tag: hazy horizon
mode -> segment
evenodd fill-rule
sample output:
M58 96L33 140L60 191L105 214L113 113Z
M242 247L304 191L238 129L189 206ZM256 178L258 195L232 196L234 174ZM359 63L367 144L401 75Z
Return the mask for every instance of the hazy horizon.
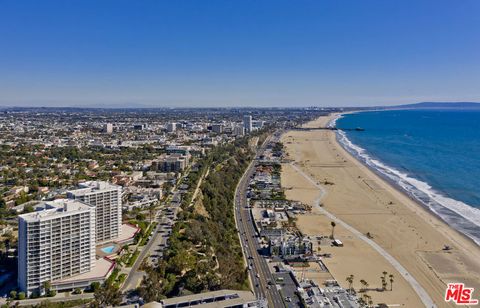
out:
M313 107L322 108L361 108L390 107L419 104L424 103L458 104L470 103L474 104L478 104L480 109L480 102L456 102L445 101L441 102L408 102L404 104L377 105L365 106L359 105L355 106L341 105L336 106L328 105L320 105L276 106L261 106L233 105L229 106L221 105L216 106L212 105L192 106L185 105L181 106L155 105L129 103L107 104L97 105L99 104L75 104L67 105L57 104L59 105L52 104L48 105L32 104L14 105L16 104L8 105L0 105L0 108L69 108L102 109L156 109L154 108L163 109L161 108L170 109L180 109L184 108L187 109L191 108L193 109L197 108L201 109L216 108L224 108L228 109L243 108L247 109L263 108L267 109L270 108L309 108ZM446 108L452 108L450 106Z

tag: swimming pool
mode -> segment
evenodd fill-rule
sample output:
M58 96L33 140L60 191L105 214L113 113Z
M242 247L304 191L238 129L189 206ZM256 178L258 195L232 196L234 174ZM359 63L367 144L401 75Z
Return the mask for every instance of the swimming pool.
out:
M113 252L115 248L115 247L116 246L113 245L109 246L101 248L101 251L107 254L109 254Z

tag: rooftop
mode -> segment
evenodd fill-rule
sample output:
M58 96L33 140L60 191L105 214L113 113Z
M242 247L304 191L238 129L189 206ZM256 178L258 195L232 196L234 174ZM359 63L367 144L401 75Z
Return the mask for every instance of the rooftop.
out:
M103 191L116 190L120 188L120 186L104 181L86 181L88 182L80 183L79 186L81 188L77 189L68 191L68 193L70 193L74 194L78 196L79 195L87 194L91 192Z
M42 202L35 206L35 212L19 215L19 217L29 222L33 222L38 221L43 218L54 218L65 215L67 213L72 214L76 212L81 213L79 212L89 211L92 207L88 205L79 201L67 199L58 199L53 201Z
M217 290L219 291L214 291L178 297L170 298L163 300L161 304L156 302L148 303L143 307L150 308L154 308L161 307L165 308L170 307L186 307L190 306L195 307L202 307L206 308L211 307L218 307L233 306L247 303L254 302L255 298L252 293L248 291L228 290Z
M122 224L121 227L121 231L120 236L116 239L115 240L116 243L120 243L120 244L129 240L135 237L135 236L140 230L141 229L137 227L129 224Z
M60 280L51 282L54 285L62 284L89 280L87 281L106 278L111 270L112 270L115 263L104 258L96 259L95 266L91 271L70 277Z

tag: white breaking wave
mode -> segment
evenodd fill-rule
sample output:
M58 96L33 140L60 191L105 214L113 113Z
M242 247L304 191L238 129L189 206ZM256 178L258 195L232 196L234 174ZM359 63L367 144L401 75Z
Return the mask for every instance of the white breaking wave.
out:
M334 128L336 125L337 120L341 118L342 116L342 114L337 114L335 117L330 120L327 124L327 128Z
M453 225L455 219L452 219L451 214L442 211L442 207L456 213L464 219L473 224L480 230L480 209L472 207L462 202L445 196L435 191L428 183L421 181L395 169L372 157L362 148L352 143L347 137L344 131L338 130L338 139L340 143L344 148L355 156L359 157L362 161L370 167L376 170L398 185L448 223ZM480 238L462 227L459 223L454 223L456 227L480 245ZM337 116L329 125L336 122Z

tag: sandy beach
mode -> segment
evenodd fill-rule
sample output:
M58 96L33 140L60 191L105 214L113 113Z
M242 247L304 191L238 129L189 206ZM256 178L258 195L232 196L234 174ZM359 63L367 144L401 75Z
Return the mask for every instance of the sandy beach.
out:
M457 307L452 303L443 302L447 282L463 282L469 287L475 287L474 298L480 298L480 248L472 241L451 228L433 214L382 179L355 159L337 143L334 130L311 130L309 131L289 131L283 135L282 140L286 149L286 156L293 162L283 164L282 175L282 182L287 198L300 201L313 207L312 212L298 217L297 225L301 232L309 236L330 235L332 229L330 225L331 220L321 211L324 209L364 235L370 233L371 239L403 266L408 272L422 287L438 307ZM353 286L357 290L361 289L360 279L368 281L368 293L375 303L385 303L390 306L417 307L425 306L411 284L396 269L389 261L370 245L346 228L337 224L334 230L335 237L344 243L344 247L320 246L321 253L332 253L332 258L325 258L324 262L333 276L342 286L347 287L346 277L353 274L355 277ZM383 270L395 276L391 292L389 278L386 292L373 290L381 287L381 278ZM333 116L322 117L305 125L312 128L325 126ZM321 193L320 189L310 182L304 175L316 181L325 192L320 201L321 209L314 206ZM442 250L445 244L453 248L449 251ZM322 283L321 278L305 275ZM296 168L300 169L305 175L300 173Z

